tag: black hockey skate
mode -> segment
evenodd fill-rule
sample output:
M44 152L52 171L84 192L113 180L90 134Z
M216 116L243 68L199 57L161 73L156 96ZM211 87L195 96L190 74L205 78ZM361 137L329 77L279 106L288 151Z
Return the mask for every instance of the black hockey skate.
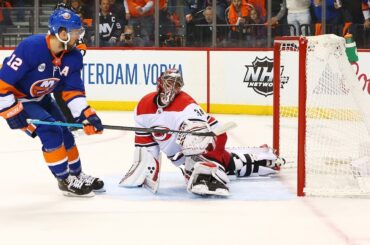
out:
M95 177L88 175L81 171L81 173L76 177L80 180L86 184L86 185L91 186L93 191L96 192L104 192L106 191L104 187L104 182L100 179L97 177Z
M70 175L65 179L58 179L58 186L65 196L76 197L92 197L95 195L93 191L92 193L93 188L77 178L78 177Z
M195 194L202 195L209 195L224 196L228 196L229 194L229 189L226 185L215 178L212 175L200 174L197 177L196 181L194 183L191 188L191 192Z

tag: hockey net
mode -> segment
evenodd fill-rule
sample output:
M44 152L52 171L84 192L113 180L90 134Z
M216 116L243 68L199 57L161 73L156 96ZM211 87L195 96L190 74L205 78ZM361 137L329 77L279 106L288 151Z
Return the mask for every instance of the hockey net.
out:
M344 38L333 35L323 35L312 37L284 37L276 39L274 45L274 147L282 157L285 157L292 167L296 166L298 175L297 184L297 196L309 195L320 196L370 196L370 100L362 90L354 71L346 56Z

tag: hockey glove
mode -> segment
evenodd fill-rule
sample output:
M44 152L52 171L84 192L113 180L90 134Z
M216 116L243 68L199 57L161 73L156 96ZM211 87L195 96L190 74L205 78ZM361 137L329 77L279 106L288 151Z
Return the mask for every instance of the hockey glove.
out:
M28 125L27 120L28 116L26 112L23 109L23 107L21 103L16 101L14 104L0 111L0 115L6 120L8 124L11 129L19 129L26 128Z
M201 136L197 136L185 133L179 133L176 139L176 142L181 148L182 153L186 156L199 155L211 150L215 148L215 140L213 137ZM210 132L211 130L207 122L199 121L195 121L185 120L180 127L180 131L197 132Z
M83 110L81 114L77 119L76 121L80 123L83 123L84 126L83 127L85 134L89 135L96 134L101 134L104 128L100 119L96 114L94 110L89 106Z

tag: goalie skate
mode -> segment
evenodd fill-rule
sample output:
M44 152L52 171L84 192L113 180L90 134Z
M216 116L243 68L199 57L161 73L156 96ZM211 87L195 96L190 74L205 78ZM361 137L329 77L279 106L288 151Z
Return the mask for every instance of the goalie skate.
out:
M229 190L227 186L213 177L214 176L204 174L200 174L200 176L199 174L196 181L195 181L190 189L190 192L203 196L208 195L225 196L229 196Z
M189 179L187 189L189 193L205 196L203 195L229 196L229 190L226 184L230 182L225 172L224 167L214 162L197 162L194 166L194 168Z
M75 176L70 175L65 179L58 179L58 186L61 191L62 191L63 195L70 197L93 197L95 194L91 191L93 190L92 186L88 185L79 179Z

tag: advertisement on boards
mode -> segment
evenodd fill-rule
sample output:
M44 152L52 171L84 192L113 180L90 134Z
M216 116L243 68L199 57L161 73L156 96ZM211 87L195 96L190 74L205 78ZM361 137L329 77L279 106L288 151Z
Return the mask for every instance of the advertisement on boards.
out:
M273 94L273 50L264 51L216 50L211 51L207 60L207 51L175 50L89 50L84 58L84 64L81 76L84 81L89 100L93 101L136 102L144 95L155 90L157 77L167 68L178 67L183 73L185 85L183 89L186 91L200 103L206 103L208 94L211 107L211 111L219 113L236 113L269 114L271 110ZM298 80L298 56L292 54L285 57L281 67L282 87L281 94L292 104L296 104L297 100ZM370 58L370 52L359 52L359 61L352 65L358 79L360 88L367 97L370 105L370 72L368 65ZM12 50L0 50L0 61L11 54ZM254 109L245 111L246 107ZM209 84L209 93L206 91Z
M82 76L90 99L96 101L137 101L145 94L155 91L159 75L167 69L176 67L182 71L184 79L184 89L194 96L200 102L206 102L206 73L207 65L206 52L178 51L137 50L89 50L84 58L84 66Z

